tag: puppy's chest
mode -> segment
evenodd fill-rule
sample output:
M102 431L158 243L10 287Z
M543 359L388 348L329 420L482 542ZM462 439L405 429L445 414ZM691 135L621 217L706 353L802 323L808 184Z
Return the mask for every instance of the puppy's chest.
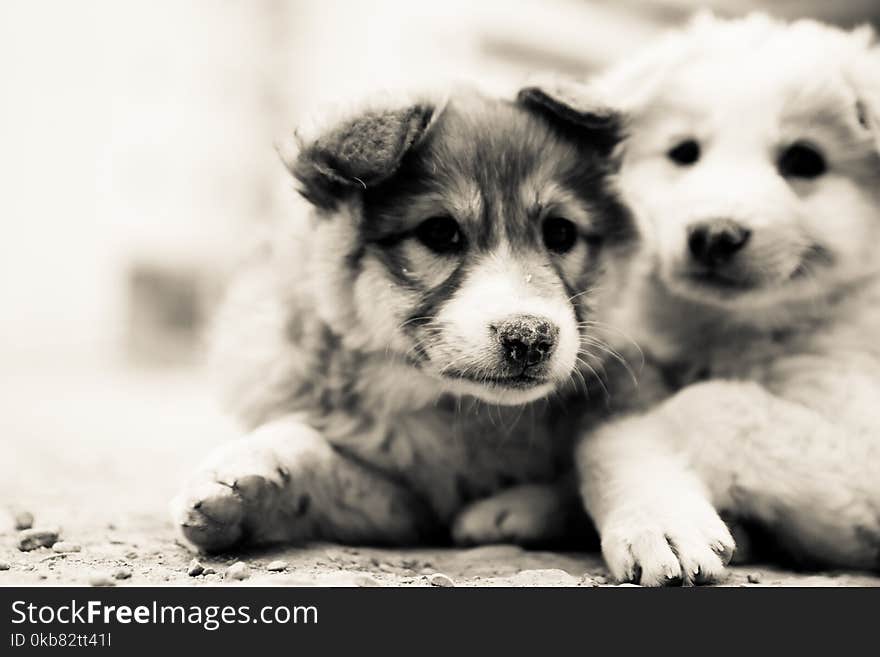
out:
M804 355L812 351L811 342L800 333L785 330L762 332L744 331L707 332L682 343L674 356L660 359L659 366L668 385L674 389L709 379L728 379L764 382L771 378L775 369L786 360Z
M341 450L403 482L424 496L441 518L451 516L464 504L516 484L554 480L566 469L575 432L575 417L551 412L542 403L518 408L492 407L464 402L451 402L450 408L435 407L375 420L368 431L356 436L340 437L333 443Z
M734 334L711 336L691 352L690 358L685 350L681 359L664 363L663 370L669 385L675 389L710 379L742 380L759 383L772 394L807 407L838 422L845 422L859 431L876 428L875 402L880 390L880 351L865 326L858 323L825 322L818 324L806 324L790 330L759 332L742 331Z

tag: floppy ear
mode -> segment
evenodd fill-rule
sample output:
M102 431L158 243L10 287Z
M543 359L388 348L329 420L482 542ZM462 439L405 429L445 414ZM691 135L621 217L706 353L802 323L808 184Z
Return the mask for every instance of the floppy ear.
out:
M624 115L606 101L594 86L573 81L556 80L522 88L518 94L518 103L542 114L567 131L587 141L603 155L607 155L624 137Z
M330 208L359 189L366 189L384 181L396 172L403 158L424 136L436 111L433 105L425 103L402 108L369 110L335 124L315 139L303 145L295 160L286 165L299 184L301 195L319 207Z
M872 133L877 151L880 152L880 94L876 94L872 97L866 94L858 99L856 106L857 117L860 125L867 129Z
M872 132L877 151L880 152L880 46L875 46L868 54L870 60L867 73L858 91L859 97L858 113L860 123Z
M859 124L871 133L878 153L880 150L880 47L873 29L866 25L852 31L849 37L859 50L845 71L845 77L857 97L855 109Z

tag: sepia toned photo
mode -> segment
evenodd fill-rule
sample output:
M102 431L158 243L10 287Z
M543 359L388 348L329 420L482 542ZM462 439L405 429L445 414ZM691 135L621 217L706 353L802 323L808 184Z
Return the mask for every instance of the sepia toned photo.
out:
M313 0L13 2L0 2L2 279L0 289L0 587L198 587L210 598L231 587L878 587L880 580L880 5L874 2L715 0L436 2ZM311 606L286 610L308 623Z

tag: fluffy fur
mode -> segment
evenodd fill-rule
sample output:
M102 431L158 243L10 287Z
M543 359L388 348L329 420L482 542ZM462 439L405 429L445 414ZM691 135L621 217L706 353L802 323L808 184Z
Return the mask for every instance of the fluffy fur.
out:
M451 537L459 543L549 540L567 531L569 515L579 517L575 487L561 484L570 465L570 448L585 406L566 402L573 396L592 395L597 413L605 410L596 369L613 378L599 327L609 294L620 288L626 256L635 238L632 219L607 186L610 161L603 155L618 126L616 115L599 116L585 124L556 112L539 89L530 91L513 104L463 92L442 103L425 99L401 105L369 106L304 139L289 167L308 203L282 224L235 282L218 322L214 353L225 400L251 433L219 449L195 474L174 503L174 517L186 538L200 548L219 551L235 544L317 539L398 544Z
M589 435L577 449L583 499L600 532L604 556L615 577L650 585L718 579L735 545L718 511L765 525L795 557L812 564L874 569L880 567L880 304L878 244L880 240L880 55L868 28L847 32L808 21L784 24L760 15L732 21L703 17L608 75L596 84L629 114L629 136L623 147L620 186L649 238L648 272L629 312L614 321L631 329L649 359L679 391L649 412L618 420ZM711 226L717 250L705 258L705 235L694 238L699 226Z

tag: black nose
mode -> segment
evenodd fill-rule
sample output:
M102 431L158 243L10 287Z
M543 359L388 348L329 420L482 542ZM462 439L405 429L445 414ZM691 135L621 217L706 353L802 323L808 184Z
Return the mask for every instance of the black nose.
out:
M739 251L745 246L751 235L751 231L732 220L721 219L712 221L694 224L688 227L688 248L695 261L702 265L712 268L725 264Z
M523 371L529 367L533 367L547 360L555 350L559 331L557 326L544 318L528 315L520 315L508 319L501 323L491 326L496 332L506 363Z

